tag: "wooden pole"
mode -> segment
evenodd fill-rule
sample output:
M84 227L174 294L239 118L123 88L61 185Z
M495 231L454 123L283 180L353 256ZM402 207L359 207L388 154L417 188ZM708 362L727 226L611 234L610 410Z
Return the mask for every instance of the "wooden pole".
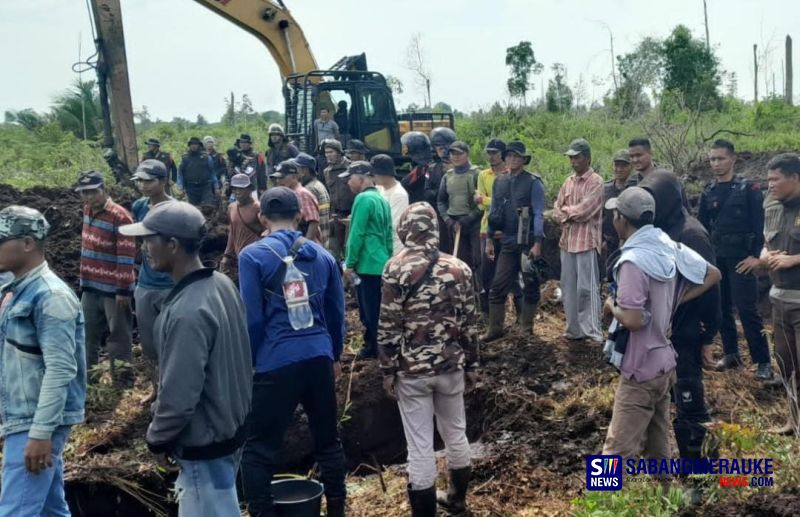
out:
M792 51L792 39L790 35L786 35L785 52L785 96L787 104L793 105L793 74Z
M757 44L754 44L753 47L754 71L754 103L758 103L758 69L757 48Z

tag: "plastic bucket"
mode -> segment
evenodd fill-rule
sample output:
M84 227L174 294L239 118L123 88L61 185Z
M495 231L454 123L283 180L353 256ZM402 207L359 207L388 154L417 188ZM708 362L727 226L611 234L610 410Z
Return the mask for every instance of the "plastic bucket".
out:
M272 482L271 487L276 515L280 517L319 517L321 513L321 499L324 492L323 485L317 481L308 479L287 479Z

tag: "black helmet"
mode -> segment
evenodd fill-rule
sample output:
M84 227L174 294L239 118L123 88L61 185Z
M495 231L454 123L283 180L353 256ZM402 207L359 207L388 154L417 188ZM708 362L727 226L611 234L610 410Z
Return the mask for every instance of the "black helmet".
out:
M407 154L411 157L412 161L415 165L424 165L429 163L432 158L432 148L430 139L426 134L418 131L411 131L402 135L401 139L401 143L406 149Z
M432 130L430 134L430 141L433 146L444 146L446 147L455 142L457 138L455 132L451 129L447 127L437 127Z

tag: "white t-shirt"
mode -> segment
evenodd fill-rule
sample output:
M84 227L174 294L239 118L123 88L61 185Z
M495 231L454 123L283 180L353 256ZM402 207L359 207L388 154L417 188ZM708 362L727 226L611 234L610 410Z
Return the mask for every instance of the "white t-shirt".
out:
M381 186L377 186L377 189L390 205L392 219L393 239L393 255L399 253L404 247L397 233L397 227L401 216L409 204L408 194L400 183L396 182L394 186L387 190Z

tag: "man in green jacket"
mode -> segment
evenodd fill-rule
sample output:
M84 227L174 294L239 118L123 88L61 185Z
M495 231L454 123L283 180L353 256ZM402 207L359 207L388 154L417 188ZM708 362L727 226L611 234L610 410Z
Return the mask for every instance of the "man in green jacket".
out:
M344 277L349 282L354 282L354 271L361 282L356 281L360 320L365 328L364 337L364 346L360 355L360 359L373 359L377 357L377 336L381 297L381 278L385 264L393 253L393 232L390 206L375 187L374 172L372 165L365 161L357 161L350 164L347 171L339 175L339 178L346 179L351 190L356 196L352 208L349 235L347 241Z

